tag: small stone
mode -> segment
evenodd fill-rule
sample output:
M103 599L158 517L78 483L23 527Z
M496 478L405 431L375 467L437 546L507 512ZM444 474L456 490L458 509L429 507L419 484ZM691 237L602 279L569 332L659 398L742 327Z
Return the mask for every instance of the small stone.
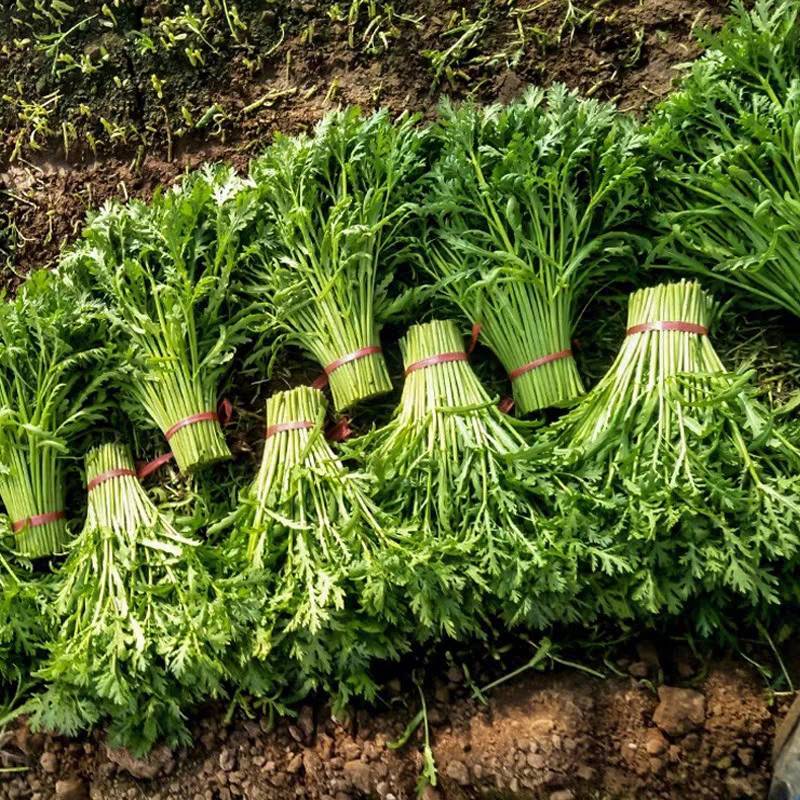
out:
M644 662L647 666L655 671L660 668L660 662L657 649L653 642L644 641L639 643L636 648L638 657L640 661Z
M127 772L135 778L152 779L161 773L168 774L175 768L175 762L172 752L167 746L161 746L154 749L144 758L135 758L126 748L113 748L106 745L106 756L109 761L115 764L122 770Z
M58 800L86 800L88 797L88 789L83 780L77 777L73 777L57 781L55 785L55 795Z
M300 771L303 766L303 753L298 753L292 758L288 764L286 769L289 774L296 774Z
M658 691L660 702L654 714L653 719L657 726L665 733L670 736L680 736L700 727L705 720L705 697L695 690L674 687L662 686Z
M304 739L302 730L298 726L289 724L288 729L289 734L294 741L298 743L302 743Z
M749 748L741 748L737 750L737 755L739 760L743 766L748 767L752 765L754 758L754 751Z
M42 754L40 760L40 764L44 772L49 774L53 774L56 772L58 764L58 760L56 756L53 752L47 751Z
M366 795L370 794L372 787L372 772L370 766L359 759L348 761L344 764L344 773L350 785Z
M554 792L550 794L549 800L574 800L575 794L569 789L563 789Z
M666 752L669 746L668 742L660 731L656 728L649 728L645 734L645 748L648 754L654 756L658 756Z
M395 678L387 682L386 686L390 693L395 696L400 695L402 691L402 685L399 679Z
M223 748L220 753L219 758L219 767L225 772L233 771L236 764L236 755L230 748Z
M643 661L638 661L631 664L628 669L629 674L633 677L640 679L646 678L649 673L648 665Z
M304 736L306 741L310 741L314 733L314 725L313 710L311 706L306 705L301 708L297 723Z
M744 798L755 798L757 795L749 781L743 777L736 778L732 777L728 777L725 782L725 786L727 794L733 800L741 800Z
M527 762L530 767L534 769L538 770L543 768L546 762L544 755L537 753L529 753L527 757Z
M463 682L464 678L464 674L462 669L455 665L451 665L446 674L449 682L453 684L459 684Z
M596 775L596 770L588 765L580 765L576 771L577 776L582 780L587 781L591 781L595 779Z
M446 775L457 783L462 786L467 786L470 782L469 771L466 765L462 761L454 760L449 762L446 769Z

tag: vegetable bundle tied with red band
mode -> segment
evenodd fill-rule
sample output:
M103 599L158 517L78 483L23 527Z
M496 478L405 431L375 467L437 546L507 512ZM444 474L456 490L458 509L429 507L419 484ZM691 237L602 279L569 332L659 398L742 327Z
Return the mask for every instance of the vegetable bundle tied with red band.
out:
M424 167L422 148L425 137L414 117L404 116L393 122L386 111L363 117L359 110L352 108L326 116L311 136L288 137L280 135L250 169L256 184L264 229L263 245L253 250L252 293L262 314L262 327L283 341L298 345L319 363L330 385L336 410L344 409L370 397L392 390L380 346L379 333L382 324L395 312L398 301L390 300L389 291L396 264L401 263L415 192Z
M697 283L683 282L641 290L630 297L627 335L616 360L600 383L553 428L558 457L584 478L604 500L602 507L585 508L587 522L599 515L599 527L612 532L611 553L621 559L629 576L596 593L600 603L615 613L680 612L691 601L702 626L717 627L716 613L731 596L754 603L776 600L776 574L797 551L800 504L799 452L755 397L751 374L726 373L708 335L714 304ZM545 441L536 446L549 450L554 442ZM698 600L712 598L707 605Z
M218 694L225 669L223 660L234 633L233 614L238 607L226 591L227 582L212 577L200 557L201 546L155 506L138 481L128 448L118 444L103 444L86 455L87 516L84 527L72 545L68 559L60 571L55 611L60 625L50 655L37 674L48 684L32 708L34 725L71 734L108 716L111 738L137 750L146 750L161 738L174 744L188 739L182 707Z
M524 619L530 624L544 624L555 615L569 616L569 597L574 585L575 555L571 529L554 532L538 506L560 486L547 475L531 476L508 459L525 445L512 420L501 412L484 390L468 363L461 334L453 321L438 321L411 327L401 344L406 376L401 402L390 424L351 443L379 480L381 506L408 525L411 542L407 561L394 576L411 608L418 635L458 635L480 632L487 616L497 612L512 622Z
M138 421L157 425L164 434L182 472L231 457L216 413L218 384L246 330L245 312L235 312L232 303L232 275L241 254L243 234L253 215L252 196L230 167L206 167L163 193L157 193L148 205L136 200L128 204L109 203L90 220L81 243L63 260L62 269L76 276L105 303L118 355L120 380L129 404L128 412Z
M642 135L610 105L581 99L560 85L547 91L531 90L521 99L506 106L444 105L434 133L442 150L432 169L426 206L432 219L418 256L433 277L439 290L472 322L480 324L480 340L497 354L512 382L515 404L522 413L570 402L584 392L573 356L571 343L578 302L607 275L617 277L629 266L636 241L632 224L644 199Z
M373 483L366 474L347 470L323 436L326 402L323 393L310 387L300 387L277 393L267 401L265 446L259 472L237 511L228 546L233 561L255 569L266 568L263 626L255 632L252 647L255 655L306 685L316 685L333 677L334 684L326 684L345 701L351 691L372 695L375 691L368 669L371 659L395 657L404 646L401 634L387 632L388 624L397 614L388 591L393 566L405 560L402 538L395 523L372 502Z
M74 437L98 419L104 403L101 387L104 380L102 330L97 311L81 293L51 273L38 272L28 278L15 300L0 303L0 496L6 511L14 548L28 557L41 557L63 551L68 539L65 505L64 461Z

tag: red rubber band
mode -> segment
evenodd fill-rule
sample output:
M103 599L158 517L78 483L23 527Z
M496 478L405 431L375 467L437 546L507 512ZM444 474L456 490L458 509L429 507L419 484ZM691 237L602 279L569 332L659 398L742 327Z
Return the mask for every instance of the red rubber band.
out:
M467 354L472 354L478 342L479 337L482 329L482 323L476 321L473 325L471 333L471 338L469 346L467 350Z
M444 353L426 358L414 363L407 367L404 373L406 377L415 371L439 364L464 361L468 360L467 354L462 351L460 352L454 352Z
M219 421L219 417L216 411L208 411L195 414L179 421L169 428L164 434L165 438L169 441L177 432L185 427L205 421Z
M559 352L540 357L516 369L509 373L509 378L513 381L525 374L541 367L547 364L567 358L572 357L573 353L572 349L566 349Z
M323 368L325 373L328 377L336 370L342 366L353 361L366 357L370 355L383 353L381 346L367 346L337 359Z
M512 410L514 408L515 402L512 398L508 396L504 396L498 403L498 409L505 414L509 414Z
M16 522L12 523L11 529L15 534L28 528L33 528L42 526L65 518L65 511L56 511L32 516Z
M87 492L91 492L100 485L105 482L114 478L130 476L131 477L136 477L137 475L134 470L127 468L114 468L116 469L109 470L96 476L87 483L86 488Z
M627 329L626 335L629 336L652 331L673 331L697 334L703 336L708 335L708 328L698 324L688 322L674 321L657 321L633 326Z
M150 461L145 463L137 464L137 470L136 474L139 479L142 480L157 470L162 466L170 461L174 458L174 454L170 451L161 455Z
M326 432L326 440L333 442L341 442L346 440L353 434L353 430L351 426L351 419L347 416L343 416L335 423L328 428Z
M309 430L314 428L318 425L315 421L304 420L298 421L279 423L268 427L266 433L266 438L268 439L280 432L295 430Z

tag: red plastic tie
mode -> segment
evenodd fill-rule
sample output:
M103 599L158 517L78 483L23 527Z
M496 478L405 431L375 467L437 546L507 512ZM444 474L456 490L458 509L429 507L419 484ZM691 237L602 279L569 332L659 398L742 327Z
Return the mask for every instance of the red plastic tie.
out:
M567 358L572 357L573 353L572 349L566 349L559 352L543 356L525 364L509 373L509 378L513 381L525 374L541 367L547 364Z
M347 416L342 416L339 420L328 428L326 432L326 440L333 442L341 442L347 440L353 433L353 429L351 426L351 418Z
M57 511L31 516L13 523L11 528L14 533L18 533L28 528L33 528L42 526L65 518L65 511Z
M174 454L170 451L159 456L149 462L137 463L137 477L142 480L159 469L159 468L174 459Z
M444 353L426 358L414 363L407 367L404 373L406 377L415 371L439 364L464 361L468 360L467 354L462 351L460 352L454 352Z
M646 332L655 331L673 331L696 334L703 336L708 335L708 328L698 324L688 322L674 321L656 321L633 326L627 329L626 335L630 336Z
M114 468L116 469L109 470L96 476L87 483L86 488L87 492L91 492L100 485L105 482L112 479L125 476L136 477L137 475L136 471L128 468Z
M311 387L318 390L323 390L327 387L329 375L342 366L353 361L372 355L382 353L382 347L373 345L362 348L333 361L323 368L323 372L312 382Z
M309 430L315 428L317 424L316 422L308 420L302 420L275 424L268 427L266 433L266 438L268 439L280 432L295 430Z
M476 321L472 327L470 343L467 352L470 356L472 354L478 342L479 337L482 329L482 323Z
M207 421L215 421L219 422L219 416L216 411L206 411L197 413L179 421L169 428L164 434L165 438L169 441L178 431L188 426Z
M508 396L503 396L498 404L498 409L505 414L509 414L513 410L515 403L512 397Z

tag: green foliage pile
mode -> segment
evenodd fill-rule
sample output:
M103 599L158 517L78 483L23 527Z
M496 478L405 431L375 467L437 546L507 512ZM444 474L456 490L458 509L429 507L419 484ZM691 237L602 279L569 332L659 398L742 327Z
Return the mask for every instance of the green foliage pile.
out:
M655 174L656 224L662 235L655 252L656 263L737 287L750 304L781 307L800 317L800 266L795 256L800 242L800 203L798 198L800 107L800 4L795 0L758 0L750 12L737 0L734 17L719 34L708 38L709 51L695 63L678 90L658 109L649 123L651 148L658 163Z
M631 258L649 242L641 227L650 185L655 188L656 264L719 279L757 302L796 311L795 207L793 101L799 1L771 0L739 14L645 130L611 108L558 88L530 92L506 108L445 107L432 132L413 117L346 110L329 115L310 135L278 138L241 178L230 167L206 167L146 202L112 203L89 219L83 239L66 253L56 274L32 274L14 299L0 304L0 496L7 516L0 525L0 671L6 703L15 695L36 726L72 733L104 720L114 742L143 753L156 741L186 742L188 710L210 696L278 711L314 690L333 695L339 708L355 696L378 697L377 663L455 639L476 639L509 627L556 636L564 622L623 626L681 615L705 635L729 627L733 607L761 617L793 594L800 524L800 455L795 424L764 400L752 363L727 371L710 338L720 308L696 281L661 284ZM326 429L327 399L317 387L271 385L263 438L240 425L234 438L222 429L217 409L230 379L245 405L292 343L326 369L336 412L392 390L392 361L379 350L382 324L402 325L403 394L385 425L358 419L359 436L343 446ZM629 297L627 331L613 364L596 356L590 372L605 375L585 396L574 360L564 357L528 369L513 388L521 412L572 402L571 410L522 421L510 417L479 378L492 367L465 349L463 320L419 321L455 306L510 372L570 348L580 303L600 293L604 310L617 304L632 281L649 284ZM166 444L180 467L146 490L132 455ZM263 439L260 467L246 463L254 438Z

